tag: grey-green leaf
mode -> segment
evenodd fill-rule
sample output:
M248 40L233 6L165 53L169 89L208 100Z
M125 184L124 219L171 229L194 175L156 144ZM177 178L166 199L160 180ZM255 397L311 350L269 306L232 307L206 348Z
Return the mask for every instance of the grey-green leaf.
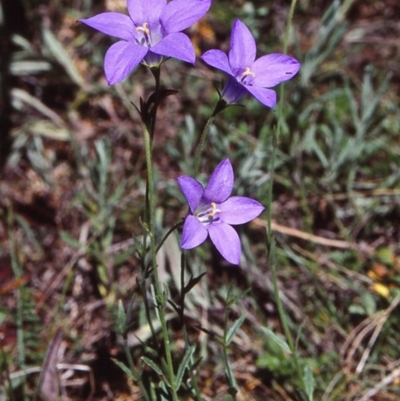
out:
M304 370L303 379L304 391L305 391L308 398L308 401L313 401L313 395L315 386L315 382L312 370L310 365L309 363L305 366Z
M180 387L185 370L187 369L190 361L195 350L195 345L193 345L188 348L187 349L180 365L178 369L177 375L176 378L176 389L178 390Z
M114 358L111 358L111 359L126 375L133 380L137 381L137 379L132 371L122 362Z
M236 320L232 326L228 331L226 335L225 340L226 345L229 345L233 338L236 333L242 324L246 317L246 315L244 314Z
M164 377L162 370L150 359L146 357L142 357L143 362L145 363L155 371L159 375Z
M261 328L268 337L279 346L282 350L286 352L291 353L290 347L289 346L285 340L280 336L276 334L271 330L270 329L265 327L261 327Z

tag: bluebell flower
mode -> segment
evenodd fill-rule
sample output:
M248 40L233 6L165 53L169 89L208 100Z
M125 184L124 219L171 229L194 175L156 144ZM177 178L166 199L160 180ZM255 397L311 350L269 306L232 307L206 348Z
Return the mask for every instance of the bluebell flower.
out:
M216 168L212 174L205 189L199 181L187 176L177 177L180 187L188 202L191 213L185 219L183 228L181 244L181 249L191 249L203 243L209 235L211 240L223 257L232 264L239 264L241 255L241 246L238 234L231 225L235 225L247 223L261 214L264 208L260 203L250 198L239 196L230 196L233 188L234 180L233 169L229 159L225 159Z
M233 25L231 36L230 48L228 56L220 50L209 50L201 56L201 59L209 65L223 71L229 75L222 92L222 97L228 104L232 104L236 102L246 94L250 93L263 104L271 108L276 104L276 92L270 88L275 86L282 82L290 79L299 71L300 63L295 59L289 56L282 54L271 54L263 56L256 60L256 44L254 38L246 25L239 20L236 20Z
M87 19L79 19L85 24L103 33L121 39L110 47L105 56L104 66L106 78L110 85L116 84L125 78L142 62L151 67L159 66L164 59L171 57L194 64L195 60L195 52L192 44L188 36L181 32L192 25L205 15L211 4L211 0L173 0L169 3L165 0L127 0L128 15L116 12L106 12Z

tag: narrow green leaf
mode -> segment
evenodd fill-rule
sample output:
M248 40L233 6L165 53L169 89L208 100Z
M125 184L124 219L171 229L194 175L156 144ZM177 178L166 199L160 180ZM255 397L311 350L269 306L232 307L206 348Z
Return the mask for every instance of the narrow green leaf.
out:
M282 350L286 352L291 353L290 347L289 346L285 340L279 335L278 335L273 332L268 328L264 327L261 327L261 328L268 337L279 346Z
M228 331L225 338L226 345L229 345L231 342L234 336L242 324L246 317L246 315L244 314L236 320L232 326Z
M304 369L303 381L304 389L308 398L308 401L313 401L313 395L315 387L315 382L313 374L311 367L309 363L308 362Z
M64 48L63 44L59 42L55 35L48 29L44 27L43 32L43 36L44 42L48 49L52 54L59 64L64 67L67 73L74 82L85 90L87 86L85 81L77 69L73 61L70 56Z
M143 362L147 364L150 367L158 374L164 378L164 376L162 370L150 359L146 357L142 357Z
M55 111L50 108L37 98L26 91L18 88L14 88L11 90L11 94L13 101L18 101L31 107L32 107L40 113L49 119L53 122L53 126L56 125L56 128L65 128L65 122Z
M75 238L71 236L68 232L64 231L60 231L60 235L62 240L68 245L74 247L72 248L80 249L82 246L82 244Z
M32 134L41 136L42 137L49 138L53 140L61 141L65 142L70 140L70 135L69 131L65 128L60 127L50 121L44 120L38 120L30 123L25 126Z
M195 345L193 345L186 349L186 350L185 354L179 367L178 370L176 378L176 389L179 390L182 380L185 371L188 366L192 356L195 350Z
M134 373L122 362L114 358L111 358L111 359L126 375L133 380L137 381L137 377L135 377Z
M44 61L26 60L17 60L10 63L10 71L11 75L17 76L21 76L32 75L49 71L51 67L50 63Z
M229 290L226 303L227 305L228 306L234 305L237 301L238 301L243 298L248 294L251 289L252 288L247 288L247 289L243 291L238 294L231 294Z
M124 334L126 326L126 316L123 304L121 300L120 299L118 303L117 316L117 329L120 334Z

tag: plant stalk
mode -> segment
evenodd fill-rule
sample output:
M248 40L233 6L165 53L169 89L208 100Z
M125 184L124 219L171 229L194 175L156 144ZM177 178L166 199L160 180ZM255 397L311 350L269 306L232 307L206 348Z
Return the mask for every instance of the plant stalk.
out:
M147 126L144 122L142 125L144 134L145 150L146 157L148 200L148 225L150 244L150 253L152 268L152 272L154 279L154 285L157 302L156 308L158 308L161 325L166 357L167 367L173 399L175 401L179 401L176 390L175 374L173 366L171 349L164 309L165 301L165 297L161 290L158 273L156 258L155 227L155 212L154 189L152 158L152 140Z

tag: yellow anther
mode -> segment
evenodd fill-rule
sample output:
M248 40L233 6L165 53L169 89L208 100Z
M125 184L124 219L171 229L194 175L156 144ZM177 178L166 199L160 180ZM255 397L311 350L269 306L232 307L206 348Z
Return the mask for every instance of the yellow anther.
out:
M251 71L250 67L246 67L244 72L242 74L243 78L244 77L248 75L252 75L254 77L256 76L254 72L252 71Z
M217 206L215 202L211 202L212 209L213 209L209 214L209 216L214 217L216 214L221 212L221 210L217 209Z
M142 24L144 25L142 26L135 27L137 28L135 29L139 32L144 32L144 34L149 35L150 33L150 31L148 27L148 23L146 22Z

